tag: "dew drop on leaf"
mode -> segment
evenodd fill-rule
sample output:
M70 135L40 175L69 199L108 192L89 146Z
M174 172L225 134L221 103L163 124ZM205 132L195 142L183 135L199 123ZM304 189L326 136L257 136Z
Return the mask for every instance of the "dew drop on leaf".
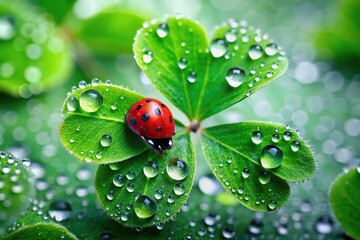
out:
M230 69L229 69L226 74L226 79L228 83L231 87L237 88L238 87L244 82L245 78L246 75L244 70L238 67L234 67Z
M163 196L163 192L160 190L156 190L154 195L155 199L160 200Z
M250 222L249 228L249 232L252 234L256 235L260 235L262 231L264 223L263 225L263 223L261 219L256 218L254 219Z
M131 193L132 191L133 193L135 189L135 185L133 183L129 183L126 187L127 191Z
M71 205L67 202L62 200L59 200L55 201L50 204L48 212L50 216L51 217L53 218L58 222L64 221L70 218L72 210Z
M328 216L324 215L325 216L322 216L316 221L315 226L315 230L319 233L324 234L328 234L332 232L333 228L333 223L332 219Z
M76 110L79 106L79 102L74 96L70 96L67 101L67 107L68 111L72 112Z
M31 160L27 158L23 158L21 161L24 166L29 167L30 167L31 163Z
M188 167L186 163L182 160L178 158L173 158L169 160L166 166L166 169L167 173L172 179L177 180L182 180L186 178L188 174Z
M238 189L238 193L241 194L245 193L244 192L244 189L241 185Z
M233 239L235 236L235 232L232 228L228 227L227 227L222 231L222 235L224 239Z
M82 89L86 87L87 85L86 81L82 80L81 80L78 85L80 89Z
M227 42L235 42L237 40L238 36L236 29L229 29L225 34L225 38Z
M273 210L277 207L277 203L276 200L270 200L268 203L268 208L272 210Z
M297 141L293 141L291 144L291 150L294 152L298 152L300 150L301 144Z
M187 63L188 63L186 58L180 58L179 62L178 60L178 65L179 69L183 69L182 70L186 68L187 67Z
M278 147L274 145L267 145L262 149L261 156L261 164L264 168L268 169L272 169L277 167L281 165L283 158L283 154L282 150Z
M197 76L196 72L192 71L188 74L187 79L189 83L195 83L196 79L196 74Z
M169 26L165 23L160 23L162 24L159 24L156 31L157 35L161 38L165 38L168 34L169 30Z
M270 173L266 171L261 171L263 172L260 172L258 179L260 183L265 185L265 184L269 183L271 178L271 174Z
M242 177L246 179L247 178L248 178L250 174L250 170L248 168L244 168L242 171Z
M109 147L112 141L112 137L110 135L106 134L104 135L103 135L100 141L100 143L102 147Z
M144 62L144 63L148 64L149 63L153 60L153 52L151 51L144 51L142 58Z
M216 213L212 212L210 213L204 217L204 223L208 226L213 226L219 221L221 217Z
M153 161L150 161L148 162L144 165L143 170L144 175L148 178L152 178L158 175L159 171L159 167L157 163Z
M125 222L129 220L130 216L129 212L125 211L121 213L120 218L123 222Z
M97 86L101 83L103 82L101 80L97 78L93 78L91 81L91 85L93 86Z
M261 46L257 44L253 45L252 45L249 50L249 56L252 60L256 60L260 58L261 58L262 54L263 54L263 50Z
M80 105L83 110L87 112L95 112L100 108L103 103L103 98L101 94L97 91L92 89L86 91L81 94L79 99Z
M185 191L185 186L181 183L176 183L174 186L173 190L176 195L183 195Z
M131 170L127 172L126 177L128 180L133 180L135 177L135 172L132 170Z
M276 54L277 52L277 45L275 43L272 43L268 44L265 48L265 52L268 56L272 56Z
M272 135L271 140L275 143L277 143L279 140L279 135L276 133Z
M106 196L109 201L112 201L114 199L114 195L113 191L109 191L109 192Z
M253 143L258 145L259 144L262 142L263 136L261 132L259 131L254 131L252 134L251 139Z
M113 180L113 184L117 187L122 187L125 183L126 180L124 175L122 174L116 174L115 176L114 174Z
M135 199L134 206L134 210L137 217L144 219L149 218L155 215L157 208L157 206L155 200L150 197L146 195L138 195Z
M290 132L285 132L283 135L283 137L285 141L289 141L291 139L292 135Z
M170 195L167 199L167 202L171 204L172 203L174 203L175 199L174 200L174 196Z
M223 39L216 39L212 41L210 45L210 51L212 55L214 58L218 58L224 56L227 51L227 44L225 40Z
M273 72L271 72L269 71L266 75L267 78L269 78L273 77Z
M8 16L1 16L0 19L0 40L7 40L11 39L14 35L15 34L14 27L14 20L12 17Z

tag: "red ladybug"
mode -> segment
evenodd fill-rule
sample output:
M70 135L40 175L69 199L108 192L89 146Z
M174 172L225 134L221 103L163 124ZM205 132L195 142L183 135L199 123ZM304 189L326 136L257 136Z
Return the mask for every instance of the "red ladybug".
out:
M158 100L151 98L145 98L140 100L131 106L126 115L126 122L129 128L137 134L150 146L157 152L161 155L164 150L172 149L171 148L173 144L172 138L175 134L174 132L175 126L173 117L171 112L167 106L162 103Z

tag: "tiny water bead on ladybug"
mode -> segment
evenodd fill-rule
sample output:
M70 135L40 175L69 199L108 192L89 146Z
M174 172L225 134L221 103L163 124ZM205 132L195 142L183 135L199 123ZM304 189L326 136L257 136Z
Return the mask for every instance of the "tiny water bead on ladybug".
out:
M138 135L150 146L157 152L161 155L164 150L172 149L171 148L173 144L172 138L175 134L174 130L175 128L174 120L171 112L169 108L164 104L157 99L149 98L145 98L140 100L131 106L126 115L126 122L129 128Z

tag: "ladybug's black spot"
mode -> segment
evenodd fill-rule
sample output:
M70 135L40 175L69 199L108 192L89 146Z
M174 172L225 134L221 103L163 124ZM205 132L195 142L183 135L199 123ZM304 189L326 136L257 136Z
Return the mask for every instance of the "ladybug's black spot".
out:
M158 131L156 132L158 132L162 131L162 127L160 126L158 126L156 130Z
M147 99L146 102L149 103L153 100L150 99Z
M155 108L155 111L154 111L156 115L160 116L161 114L161 112L159 108Z
M142 115L142 121L146 122L147 121L151 118L150 117L149 113L146 113Z
M173 121L172 116L169 116L169 122L172 123Z
M166 106L162 103L161 102L161 107L165 108L164 107Z
M138 105L136 108L136 110L140 110L142 107L142 105Z
M135 118L131 119L131 123L133 126L136 125L137 121L137 120L138 119Z

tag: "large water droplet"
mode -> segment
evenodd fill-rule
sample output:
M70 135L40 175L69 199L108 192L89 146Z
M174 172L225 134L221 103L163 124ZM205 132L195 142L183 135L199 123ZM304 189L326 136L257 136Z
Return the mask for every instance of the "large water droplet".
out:
M188 74L187 79L189 82L190 83L195 83L197 74L195 73L197 72L192 71Z
M287 131L283 134L283 137L285 141L289 141L292 137L292 133Z
M160 200L163 196L163 192L160 190L156 190L154 194L155 199Z
M210 51L213 57L216 58L222 57L227 51L227 44L225 40L223 39L216 39L212 41L210 45Z
M271 178L271 174L270 173L266 171L261 171L263 172L260 172L258 179L261 184L265 184L269 183Z
M148 218L149 218L155 215L157 207L155 200L148 196L144 195L138 195L135 199L134 205L134 209L136 216L143 219Z
M178 61L178 65L179 69L185 69L187 67L187 63L188 63L186 58L182 58Z
M167 173L172 179L177 180L182 180L186 178L188 174L188 167L185 161L182 160L178 158L173 158L169 160L166 166L166 169Z
M257 44L253 45L252 45L249 50L249 56L252 60L256 60L260 58L262 56L263 52L263 50L261 46Z
M106 134L104 135L103 135L100 141L101 146L105 147L109 147L112 141L112 137L110 135Z
M235 88L238 87L244 82L245 78L246 75L244 70L238 67L233 67L227 71L226 78L227 81L230 86Z
M185 191L185 186L181 183L176 183L174 186L173 190L176 195L183 195Z
M67 107L68 111L71 111L72 112L76 110L79 106L79 102L74 96L70 96L67 101Z
M272 56L276 54L277 52L277 45L275 43L272 43L268 44L265 48L265 52L268 56Z
M51 203L49 207L49 212L48 210L49 215L57 221L59 222L64 221L70 218L71 212L72 211L71 206L68 202L60 200L59 200Z
M98 91L91 89L84 92L80 95L80 100L79 98L80 105L83 110L87 112L95 112L100 108L103 103L103 98L101 94Z
M125 183L126 180L124 175L122 174L116 174L113 178L113 184L117 187L122 187Z
M225 33L225 37L226 41L231 42L235 42L237 40L238 36L236 29L230 29Z
M273 210L277 207L277 203L276 200L270 200L268 203L268 208L272 210Z
M261 132L259 131L254 131L252 134L251 138L253 143L257 144L257 145L261 143L263 138L263 136Z
M168 34L169 30L169 26L165 23L160 23L162 24L159 24L156 31L157 35L161 38L165 38Z
M298 152L300 150L301 144L297 141L293 141L291 144L291 150L294 152Z
M159 171L159 167L157 163L153 161L149 161L151 162L148 162L144 165L143 170L144 175L148 178L152 178L158 175Z
M268 145L264 147L261 153L261 163L264 168L271 169L278 167L281 165L283 158L283 153L281 149L276 146L272 145Z
M248 178L250 174L250 170L248 168L244 168L242 171L242 177L246 179L247 178Z
M144 62L144 63L148 64L149 63L153 60L153 52L151 51L144 51L142 58Z

